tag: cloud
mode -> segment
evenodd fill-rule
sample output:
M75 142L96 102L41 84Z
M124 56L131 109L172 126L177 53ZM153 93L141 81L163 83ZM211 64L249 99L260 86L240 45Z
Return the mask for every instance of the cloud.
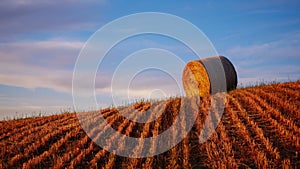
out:
M258 9L260 10L255 10L248 12L251 14L270 14L282 12L280 10L270 9Z
M24 36L28 36L29 33L35 35L38 33L57 33L61 31L73 31L75 30L80 31L89 30L93 30L101 25L102 13L105 3L104 1L79 1L73 0L51 1L41 1L31 0L27 1L19 0L13 1L5 0L1 1L0 8L0 41L11 41L15 39L20 35Z
M72 85L73 71L77 57L85 42L77 41L69 41L61 39L51 39L46 41L34 41L16 42L0 43L0 84L25 88L29 89L44 88L48 88L57 91L71 94L72 90ZM151 74L142 80L138 81L137 82L138 87L134 87L135 93L139 96L140 90L146 87L149 88L157 86L156 82L160 82L161 86L168 86L170 81ZM115 70L105 69L102 72L97 74L96 79L96 90L99 90L109 88L112 74L108 73ZM110 58L113 60L116 58L111 56Z
M280 81L295 80L300 80L300 47L299 34L295 34L289 37L282 40L274 41L257 45L241 46L237 46L232 48L225 52L226 56L229 56L234 63L238 73L241 83L249 83L250 80L256 82L265 80L268 81L276 80Z
M50 40L48 41L20 42L0 44L0 84L28 88L35 88L39 87L50 88L58 91L67 92L71 91L73 67L79 52L84 43L79 41Z
M4 43L0 43L0 53L1 59L0 57L1 64L16 64L18 63L32 65L38 65L42 67L48 67L61 69L66 66L74 65L76 57L78 56L80 50L84 43L79 41L52 40L46 41L34 41L20 42Z
M298 35L293 35L296 36L295 38L291 39L275 41L272 42L249 46L237 46L232 48L226 52L229 56L231 56L240 61L243 61L243 64L249 64L248 60L252 63L260 63L276 58L285 58L287 59L300 58L299 51L300 53L300 41L296 38L297 36Z
M40 88L47 88L70 94L72 89L72 83L73 71L77 57L85 42L77 41L70 41L62 39L51 39L46 41L34 41L14 42L0 43L0 84L31 89ZM138 94L138 90L146 88L144 87L151 88L159 85L155 82L160 82L161 86L168 86L172 82L163 77L157 76L154 74L150 74L143 80L139 80L134 88ZM100 89L110 87L110 82L113 71L110 67L97 74L96 79L96 89ZM117 57L108 57L113 61Z

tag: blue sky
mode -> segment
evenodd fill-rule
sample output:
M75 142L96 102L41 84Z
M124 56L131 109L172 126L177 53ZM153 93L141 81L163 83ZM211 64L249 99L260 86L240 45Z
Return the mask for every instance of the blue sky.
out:
M225 1L221 2L211 1L115 1L102 0L98 1L89 0L85 1L68 0L56 1L14 0L16 1L3 0L0 5L0 118L21 116L25 114L46 113L55 113L72 108L72 75L77 56L85 43L93 33L107 23L120 17L139 12L158 12L169 13L184 18L202 30L211 41L220 55L227 56L234 64L238 72L239 84L247 84L264 80L269 81L275 80L279 81L300 80L300 3L296 0L250 1ZM187 61L193 58L188 50L181 44L171 39L147 35L149 36L134 37L115 47L109 55L103 66L96 77L97 97L100 108L112 104L107 101L107 90L109 86L109 77L113 72L110 65L117 65L125 55L144 48L155 47L171 51L181 56L183 60ZM168 80L154 70L152 74L148 72L147 79L154 81L161 81L165 84L171 83L172 79ZM144 86L150 82L141 79L134 84ZM133 92L137 98L145 96L142 90ZM137 79L143 77L137 75Z

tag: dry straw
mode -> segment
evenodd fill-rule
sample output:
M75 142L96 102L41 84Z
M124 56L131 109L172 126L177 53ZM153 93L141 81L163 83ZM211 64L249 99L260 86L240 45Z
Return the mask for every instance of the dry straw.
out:
M185 67L183 71L182 82L183 80L183 86L187 96L189 97L196 96L205 96L219 92L225 92L236 88L237 84L237 74L233 65L226 57L222 56L216 56L214 57L206 58L189 62Z

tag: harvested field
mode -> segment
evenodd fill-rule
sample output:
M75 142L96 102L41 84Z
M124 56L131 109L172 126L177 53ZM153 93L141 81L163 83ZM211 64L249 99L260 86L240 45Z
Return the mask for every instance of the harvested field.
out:
M35 118L5 121L0 121L0 168L122 168L239 168L300 168L300 82L291 82L280 84L274 84L265 86L233 90L227 94L226 109L216 130L206 143L200 144L198 139L209 103L206 97L202 99L200 109L195 124L185 139L167 152L149 158L128 158L115 155L104 150L92 141L83 130L77 118L76 114L72 113ZM130 121L120 115L115 108L102 110L96 113L93 119L97 120L101 113L109 124L121 133L134 137L149 137L160 133L171 126L178 113L178 105L181 99L189 98L175 98L169 100L165 110L161 117L152 122L143 124ZM137 104L123 108L129 110L133 108L142 110L150 108L147 103L135 103ZM185 127L187 121L182 121L181 126ZM143 149L143 145L141 144L135 149ZM120 144L120 149L127 149ZM179 134L174 129L174 135ZM153 144L154 148L158 145Z

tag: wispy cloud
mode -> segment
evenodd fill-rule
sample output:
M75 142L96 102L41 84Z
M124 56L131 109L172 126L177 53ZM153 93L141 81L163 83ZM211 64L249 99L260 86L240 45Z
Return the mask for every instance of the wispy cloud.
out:
M227 54L242 62L244 64L249 64L248 60L251 63L261 63L270 60L282 58L289 59L293 59L300 58L299 51L300 53L300 42L299 40L300 34L293 34L295 35L291 35L285 39L276 41L273 41L265 43L246 46L236 46L226 51Z
M251 14L272 14L282 12L280 10L270 9L272 10L268 9L258 9L260 10L255 10L248 12Z
M31 89L40 88L48 88L57 91L71 94L73 70L77 57L85 42L77 41L69 41L61 39L53 39L45 41L32 41L20 42L0 43L0 84ZM148 74L147 78L135 82L135 86L129 91L133 97L136 97L148 96L151 91L160 84L161 87L174 89L178 84L172 87L172 81L160 76ZM96 90L100 91L105 94L103 91L111 86L110 82L112 77L110 73L114 71L105 69L101 74L97 74L96 81ZM112 56L109 59L113 60L116 58ZM175 75L180 76L180 73ZM126 83L124 91L126 90Z
M48 41L20 42L0 44L0 84L22 87L27 88L35 88L39 87L50 88L58 91L69 92L71 91L72 77L73 67L79 52L84 43L76 41L50 40Z
M19 35L26 36L30 34L45 33L57 33L63 31L75 31L94 30L101 25L102 12L101 12L105 5L104 0L98 1L80 1L74 0L52 1L41 1L31 0L27 1L19 0L13 1L5 0L1 1L0 8L0 41L10 41L16 39Z
M291 37L282 40L274 41L257 45L243 46L237 46L230 49L225 54L230 57L234 62L236 66L240 79L240 83L248 83L249 79L255 82L265 80L269 81L276 80L282 81L291 80L300 80L300 69L299 65L300 57L300 47L299 34L296 34Z

